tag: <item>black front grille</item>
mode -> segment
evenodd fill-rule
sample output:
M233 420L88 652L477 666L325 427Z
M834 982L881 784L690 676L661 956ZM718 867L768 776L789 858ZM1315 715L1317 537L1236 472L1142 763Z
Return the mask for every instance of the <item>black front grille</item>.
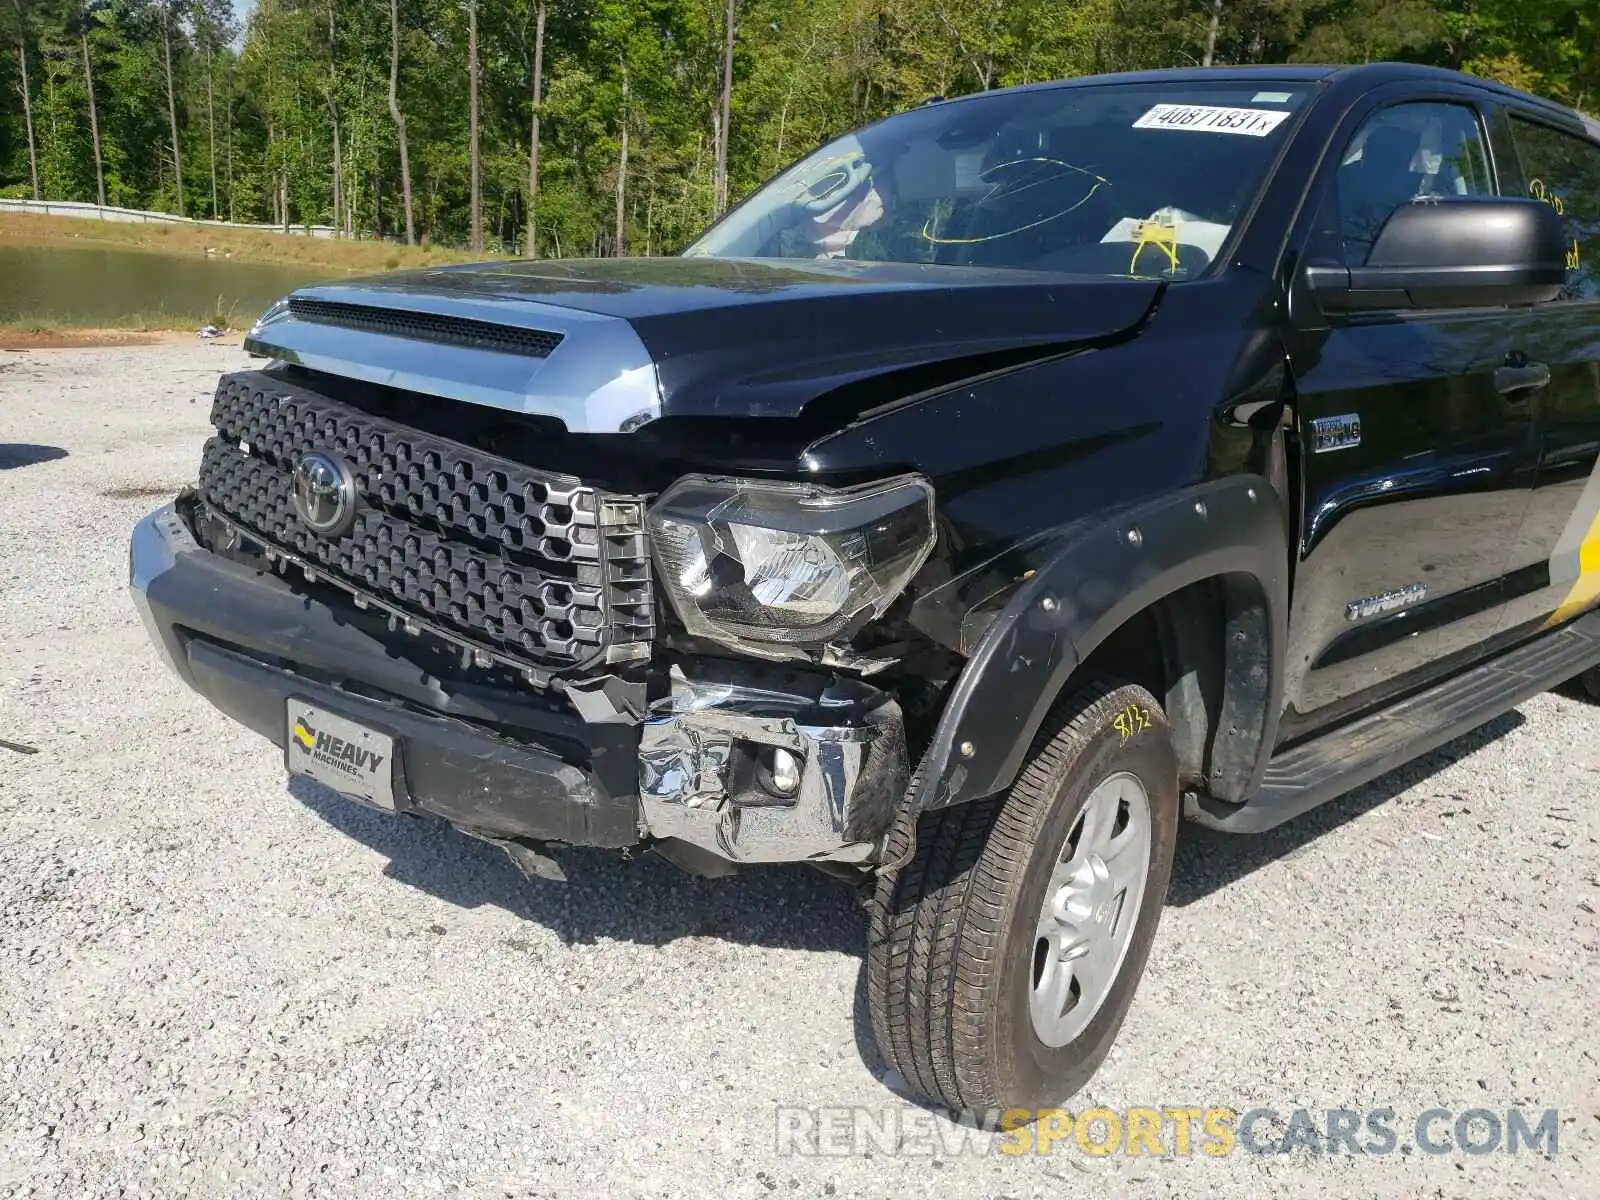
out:
M469 654L527 669L534 680L547 683L549 674L602 662L634 661L646 657L653 629L653 597L641 499L606 494L570 476L539 470L397 424L264 374L252 371L222 378L211 414L217 433L205 446L199 480L201 497L210 512L261 546L269 557L354 594L359 604L377 606L415 633L425 626ZM338 456L349 466L359 500L353 527L341 536L318 536L301 521L294 507L292 473L301 456L314 449Z
M301 298L290 298L289 312L299 320L403 337L412 340L463 346L541 358L548 357L563 340L561 334L471 319L366 305Z

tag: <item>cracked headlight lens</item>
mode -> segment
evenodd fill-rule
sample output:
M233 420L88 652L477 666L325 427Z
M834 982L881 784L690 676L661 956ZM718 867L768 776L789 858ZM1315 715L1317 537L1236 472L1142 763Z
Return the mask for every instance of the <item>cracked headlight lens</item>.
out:
M884 612L924 562L934 543L933 492L927 481L914 475L844 490L812 485L689 475L670 488L651 509L649 520L660 578L687 631L767 657L786 658L849 635Z

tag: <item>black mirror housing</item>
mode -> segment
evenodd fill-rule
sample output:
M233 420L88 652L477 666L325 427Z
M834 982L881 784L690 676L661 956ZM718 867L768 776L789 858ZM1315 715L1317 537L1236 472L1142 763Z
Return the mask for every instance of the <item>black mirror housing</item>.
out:
M1567 279L1567 238L1563 221L1550 205L1530 198L1453 197L1419 201L1398 208L1383 226L1364 266L1314 266L1307 269L1307 281L1324 311L1346 311L1526 305L1557 299Z

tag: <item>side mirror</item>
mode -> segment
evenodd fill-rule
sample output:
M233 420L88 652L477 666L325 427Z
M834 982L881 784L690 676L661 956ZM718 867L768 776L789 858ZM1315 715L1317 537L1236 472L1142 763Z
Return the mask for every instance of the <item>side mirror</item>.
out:
M1364 266L1308 266L1306 280L1324 311L1445 308L1536 304L1557 298L1566 284L1568 241L1563 221L1550 205L1531 198L1456 197L1414 202L1398 208L1383 225Z

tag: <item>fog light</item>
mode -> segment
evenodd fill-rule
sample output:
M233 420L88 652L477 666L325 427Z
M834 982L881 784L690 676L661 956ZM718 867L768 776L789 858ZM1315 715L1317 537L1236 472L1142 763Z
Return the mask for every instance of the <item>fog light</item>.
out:
M761 782L763 787L773 795L784 798L793 798L799 791L801 780L801 761L793 752L776 747L763 756L761 763Z

